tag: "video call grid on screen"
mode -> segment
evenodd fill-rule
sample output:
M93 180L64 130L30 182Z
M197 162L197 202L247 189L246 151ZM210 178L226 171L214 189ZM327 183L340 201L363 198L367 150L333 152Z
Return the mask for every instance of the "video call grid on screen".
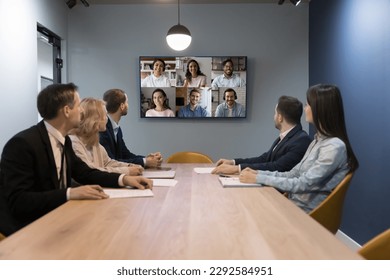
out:
M140 114L141 118L178 118L182 119L203 118L216 118L220 119L227 118L246 118L247 96L246 86L247 78L247 56L139 56L140 77ZM190 70L198 68L197 77L194 78ZM196 105L196 110L190 109L191 105ZM192 91L192 98L189 98ZM227 74L229 78L225 78ZM155 98L153 102L153 94Z

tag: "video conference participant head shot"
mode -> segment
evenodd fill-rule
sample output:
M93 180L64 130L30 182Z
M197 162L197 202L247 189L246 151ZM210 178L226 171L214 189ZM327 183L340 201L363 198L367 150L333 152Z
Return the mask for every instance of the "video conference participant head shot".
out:
M202 96L201 92L200 90L195 88L190 91L189 98L189 102L186 106L182 107L179 111L178 116L182 118L201 117L206 117L208 116L207 112L199 103Z
M241 104L235 101L238 99L236 91L232 88L228 88L224 91L223 98L224 102L218 105L215 112L215 117L245 117L246 113L245 112L245 107Z

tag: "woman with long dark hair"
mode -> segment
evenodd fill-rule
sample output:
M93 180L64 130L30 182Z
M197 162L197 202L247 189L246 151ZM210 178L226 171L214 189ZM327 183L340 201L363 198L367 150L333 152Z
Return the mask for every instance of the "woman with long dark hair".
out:
M192 59L187 63L187 69L185 75L184 87L193 87L197 88L206 86L206 75L201 72L199 64L196 60Z
M174 113L171 109L168 104L168 99L166 94L163 89L158 88L153 91L152 95L152 99L150 107L150 109L146 111L145 116L148 117L175 117Z
M309 212L322 202L342 180L348 172L354 172L359 166L358 161L353 151L348 138L345 122L343 104L340 91L335 85L325 85L319 84L309 88L307 92L307 102L305 109L306 121L314 125L317 131L315 138L309 146L302 160L291 171L287 172L256 171L248 168L243 170L240 175L240 181L247 183L257 183L274 187L281 191L286 192L291 200L305 211Z

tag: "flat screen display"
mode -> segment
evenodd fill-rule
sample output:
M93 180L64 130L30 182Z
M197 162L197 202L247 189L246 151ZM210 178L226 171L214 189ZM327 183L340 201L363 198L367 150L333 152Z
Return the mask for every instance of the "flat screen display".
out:
M246 84L247 80L247 56L242 56L139 56L140 76L140 118L180 118L184 119L201 118L246 118L247 100Z

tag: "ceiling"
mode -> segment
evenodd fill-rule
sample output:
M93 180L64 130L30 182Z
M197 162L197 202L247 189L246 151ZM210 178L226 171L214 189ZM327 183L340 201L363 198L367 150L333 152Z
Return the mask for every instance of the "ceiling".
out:
M112 5L113 4L176 4L178 0L87 0L88 3L92 5L99 4L108 4ZM217 4L250 3L273 3L277 4L279 0L180 0L180 4ZM310 1L308 0L303 0L302 3ZM289 2L288 0L284 2Z

